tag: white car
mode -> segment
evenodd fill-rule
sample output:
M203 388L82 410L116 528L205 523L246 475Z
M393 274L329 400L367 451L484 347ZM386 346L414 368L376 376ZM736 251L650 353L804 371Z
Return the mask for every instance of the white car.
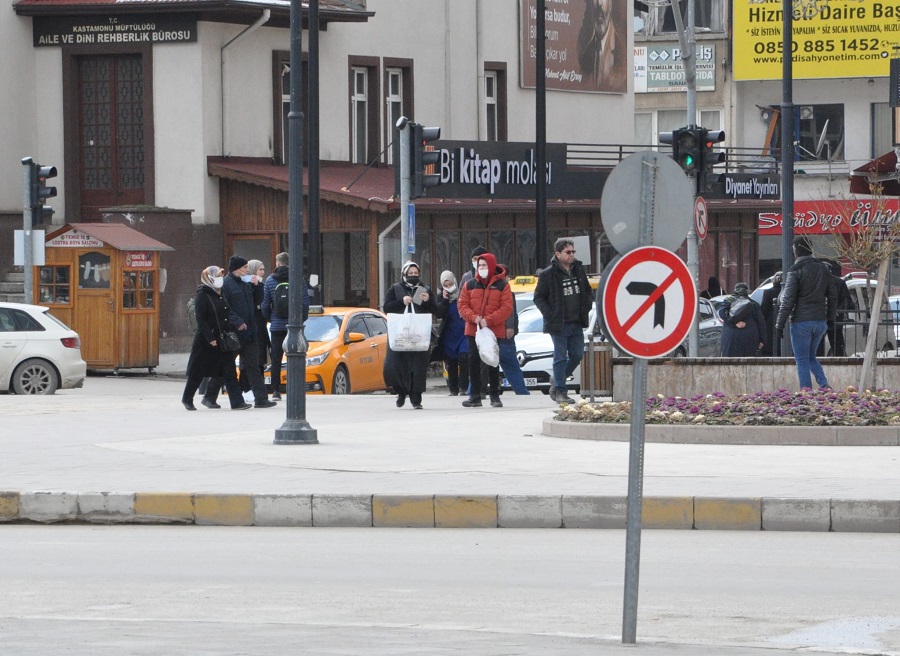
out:
M0 392L41 395L53 394L56 389L82 388L86 375L86 364L81 355L79 335L52 315L47 307L25 304L0 302Z

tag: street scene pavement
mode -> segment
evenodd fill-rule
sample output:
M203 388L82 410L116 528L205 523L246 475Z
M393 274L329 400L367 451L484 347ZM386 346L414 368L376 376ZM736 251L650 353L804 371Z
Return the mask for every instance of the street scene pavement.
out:
M394 397L384 393L344 396L307 396L306 418L318 437L318 445L273 445L274 435L285 419L284 401L274 408L235 412L228 409L185 411L180 402L185 355L163 355L154 376L142 371L90 376L81 390L61 391L51 397L0 396L0 439L4 454L1 493L23 494L150 493L258 495L418 495L424 497L487 497L514 516L498 525L532 527L579 525L570 521L557 521L561 496L615 499L621 514L628 481L628 443L561 439L542 435L542 425L556 407L547 396L502 394L503 408L464 409L434 378L420 410L395 407ZM646 499L688 499L741 500L758 508L760 499L793 499L825 517L813 530L869 530L900 533L900 482L896 476L900 454L895 447L646 444L643 493ZM735 526L729 513L745 512L746 508L716 507L705 528L760 528L758 516L750 515L750 525ZM58 518L52 505L18 516L7 513L6 519L77 520L64 506ZM841 529L831 523L839 501L844 518L860 520L856 527ZM422 525L400 513L398 525ZM392 525L387 510L382 525Z

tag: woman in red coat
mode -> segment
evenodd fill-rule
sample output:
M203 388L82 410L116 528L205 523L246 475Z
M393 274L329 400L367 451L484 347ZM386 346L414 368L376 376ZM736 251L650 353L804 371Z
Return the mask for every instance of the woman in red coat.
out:
M475 276L464 284L458 302L459 315L466 321L465 333L469 344L470 397L461 404L465 407L481 407L481 358L475 356L478 352L475 339L476 330L480 327L489 328L498 339L506 337L505 321L513 311L514 305L512 293L502 271L497 265L495 256L489 253L485 253L479 256ZM499 395L499 367L488 367L489 383L489 393L492 407L503 407Z

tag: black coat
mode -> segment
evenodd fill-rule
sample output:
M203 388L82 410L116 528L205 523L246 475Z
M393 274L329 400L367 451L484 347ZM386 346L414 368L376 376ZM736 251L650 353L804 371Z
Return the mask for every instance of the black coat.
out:
M234 330L229 320L229 308L224 299L213 289L205 285L200 285L195 296L194 309L198 327L194 337L187 367L187 375L198 374L202 377L224 377L226 367L230 367L234 373L234 354L226 354L220 349L221 338L220 331ZM217 343L214 347L209 343L215 339Z
M430 351L410 352L401 352L393 351L388 343L383 370L385 384L399 394L422 393L426 387L427 371L430 359ZM386 294L382 310L387 314L402 314L406 308L402 298L407 295L413 296L413 290L403 283L396 283L391 286ZM431 313L433 316L441 312L436 302L436 298L432 290L426 286L421 286L429 295L429 299L414 308L417 313Z
M723 328L721 338L721 355L725 357L752 357L757 355L760 349L760 343L766 344L766 326L760 306L751 299L752 310L749 316L743 319L744 327L740 328L736 325L741 321L735 321L729 317L729 311L736 296L729 296L718 308L717 313L723 321Z
M830 268L825 264L811 256L803 256L798 258L785 277L779 310L776 320L776 330L784 329L788 319L795 323L807 321L834 321L837 309L837 289Z
M534 302L543 316L543 333L558 334L562 332L565 301L563 297L563 280L565 273L554 256L549 267L541 271L534 293ZM580 299L580 312L579 320L583 328L587 328L589 324L589 315L593 302L593 292L591 288L581 262L576 259L573 263L571 271L578 281Z
M239 278L230 273L225 276L222 291L222 295L229 307L230 313L229 318L236 331L240 324L246 324L246 329L237 331L243 345L257 340L256 306L262 303L262 284L254 285L244 282ZM256 288L260 288L259 304L256 300Z

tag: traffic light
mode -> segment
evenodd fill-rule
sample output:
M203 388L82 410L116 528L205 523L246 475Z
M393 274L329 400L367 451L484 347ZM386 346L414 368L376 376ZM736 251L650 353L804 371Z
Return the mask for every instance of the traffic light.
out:
M57 189L53 186L47 186L46 181L57 176L57 169L53 166L44 166L33 162L31 165L31 205L32 209L38 208L44 205L46 199L57 196Z
M410 175L410 183L411 187L410 200L424 196L426 189L435 187L441 184L440 174L434 172L434 166L440 162L440 151L432 149L426 150L427 144L440 138L440 127L426 127L416 123L409 123L410 133L410 164L411 168Z
M717 144L725 141L725 132L721 130L708 130L701 127L701 172L698 182L698 193L702 194L710 190L719 181L719 174L714 171L713 166L726 162L726 153L723 151L718 151L714 150Z
M658 136L660 143L672 145L672 157L687 174L692 175L699 169L701 152L700 145L700 128L693 126L688 126L669 132L660 132Z

